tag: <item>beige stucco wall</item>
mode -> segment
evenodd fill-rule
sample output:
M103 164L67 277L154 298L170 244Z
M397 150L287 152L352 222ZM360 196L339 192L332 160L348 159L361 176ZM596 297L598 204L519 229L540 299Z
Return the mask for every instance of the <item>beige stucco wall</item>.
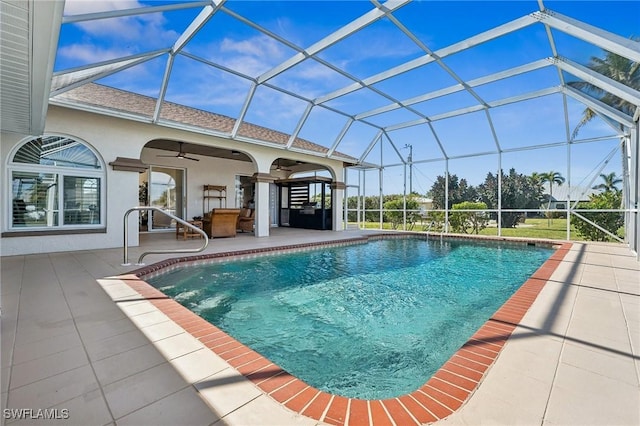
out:
M186 215L188 219L202 214L202 184L227 185L227 207L235 207L235 175L250 176L257 172L270 174L270 166L276 158L283 157L325 165L330 169L334 179L342 180L342 163L334 160L247 143L165 127L56 106L50 106L48 112L45 133L65 135L84 141L98 152L106 167L106 198L104 206L106 213L106 233L15 237L2 238L0 248L2 256L47 252L123 247L123 216L126 210L138 204L138 172L115 171L108 164L118 157L139 158L146 164L181 168L186 167L187 195ZM254 163L207 157L197 157L202 161L194 162L156 156L168 152L144 148L147 142L159 138L220 147L242 151L251 157ZM9 157L20 142L26 140L30 136L2 133L0 148L0 163L2 167L2 182L10 182L6 167ZM10 185L2 184L2 233L8 231L11 200ZM130 216L129 241L131 246L138 245L138 232L135 213ZM258 210L264 209L262 217L268 217L268 203L264 200ZM334 209L342 210L342 198L335 201ZM334 220L334 229L342 229L342 223ZM268 228L263 227L259 235L268 235Z

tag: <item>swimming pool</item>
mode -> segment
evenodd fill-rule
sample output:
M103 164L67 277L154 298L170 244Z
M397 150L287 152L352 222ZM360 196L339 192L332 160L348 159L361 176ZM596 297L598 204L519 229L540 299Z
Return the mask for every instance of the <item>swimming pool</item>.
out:
M384 398L405 394L420 387L552 253L551 249L503 244L427 241L416 239L391 239L349 246L247 260L181 268L148 280L151 284L312 386L334 394L365 399Z

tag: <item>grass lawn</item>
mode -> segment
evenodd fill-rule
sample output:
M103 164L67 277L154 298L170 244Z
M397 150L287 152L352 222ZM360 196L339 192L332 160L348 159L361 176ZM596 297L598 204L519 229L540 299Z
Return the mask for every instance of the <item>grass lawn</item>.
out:
M566 219L560 218L549 220L545 218L527 218L524 224L520 224L515 228L502 228L502 236L511 237L538 238L560 240L566 240ZM486 228L480 232L480 235L497 235L497 229L495 226ZM571 226L571 240L580 241L584 239L576 233L574 227ZM368 229L379 229L379 223L368 222L363 225ZM426 231L419 222L410 230L417 231ZM383 229L391 229L391 223L383 223Z
M563 218L558 218L550 220L545 218L528 218L524 223L520 224L515 228L502 228L502 236L511 237L538 238L561 240L566 240L567 237L566 232L567 221ZM482 235L497 235L497 228L486 228L479 233ZM571 238L574 240L583 240L583 238L576 233L574 227L571 225Z

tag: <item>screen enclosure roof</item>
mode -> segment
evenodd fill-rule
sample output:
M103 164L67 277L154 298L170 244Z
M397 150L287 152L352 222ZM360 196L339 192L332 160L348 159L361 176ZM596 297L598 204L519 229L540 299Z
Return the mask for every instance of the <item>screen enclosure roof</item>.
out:
M637 83L621 83L590 68L589 59L611 53L636 64L640 62L639 24L640 6L638 2L554 2L532 1L501 2L363 1L111 1L25 2L27 21L5 1L3 38L7 38L7 22L15 27L26 26L34 43L20 65L26 70L27 93L10 93L15 98L7 100L7 49L3 47L3 112L17 116L21 100L31 101L29 120L2 123L5 129L42 133L48 103L70 106L229 138L340 159L351 164L398 164L475 156L619 137L630 132L640 101ZM586 107L596 115L598 124L588 124L575 133ZM382 160L371 152L383 143L388 153ZM603 96L623 101L613 106Z

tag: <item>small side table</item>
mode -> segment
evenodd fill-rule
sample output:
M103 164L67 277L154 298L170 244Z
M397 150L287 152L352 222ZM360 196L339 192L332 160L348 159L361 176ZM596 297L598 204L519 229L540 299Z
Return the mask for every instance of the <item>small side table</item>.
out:
M190 238L203 238L202 234L198 233L193 229L178 222L176 224L176 238L177 240L181 234L184 240ZM203 224L202 220L193 220L187 222L200 229L203 229Z

